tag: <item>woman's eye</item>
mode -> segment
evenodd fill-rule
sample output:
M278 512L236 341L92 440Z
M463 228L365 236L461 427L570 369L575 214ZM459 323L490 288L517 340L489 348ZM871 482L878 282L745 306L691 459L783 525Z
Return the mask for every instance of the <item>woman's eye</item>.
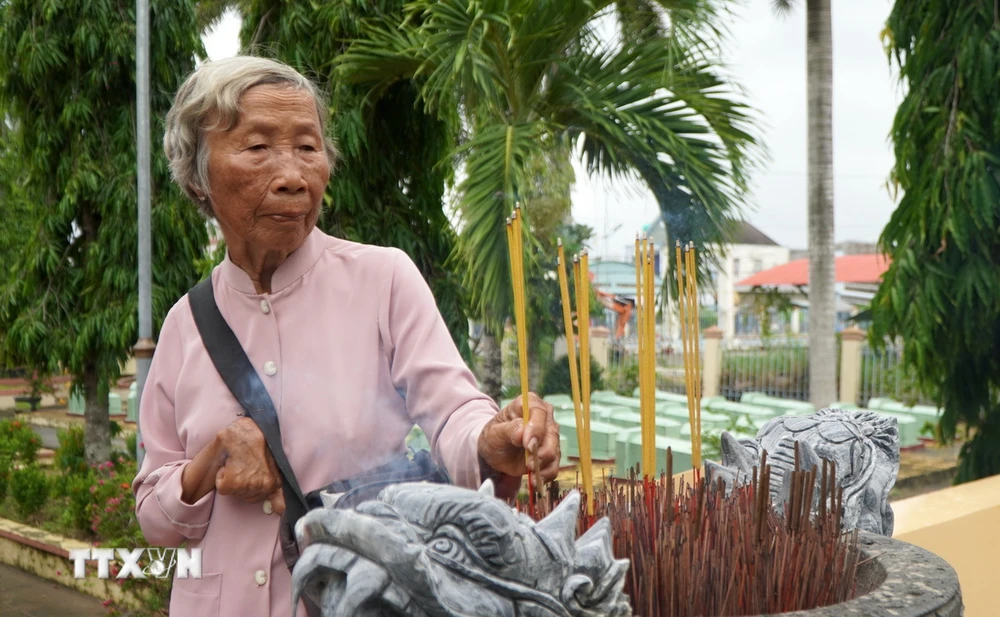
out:
M264 144L255 144L250 146L250 150L258 151L266 149L267 146Z
M317 150L311 145L304 145L300 148L309 152L313 152Z

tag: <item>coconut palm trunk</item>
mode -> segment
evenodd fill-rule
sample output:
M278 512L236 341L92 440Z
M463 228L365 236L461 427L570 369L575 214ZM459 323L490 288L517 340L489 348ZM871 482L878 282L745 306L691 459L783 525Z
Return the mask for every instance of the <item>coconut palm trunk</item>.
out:
M831 6L829 0L807 0L808 173L809 283L809 330L810 334L809 373L810 402L818 408L828 405L837 400L836 373L834 234L832 101L833 80Z
M502 396L502 350L498 339L491 331L487 330L482 335L480 346L482 355L481 372L481 389L499 404Z

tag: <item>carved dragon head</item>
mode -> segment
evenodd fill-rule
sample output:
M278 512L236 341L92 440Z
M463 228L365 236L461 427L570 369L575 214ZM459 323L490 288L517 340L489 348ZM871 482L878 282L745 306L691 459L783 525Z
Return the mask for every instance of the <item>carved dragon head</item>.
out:
M759 465L762 449L768 452L768 464L772 466L771 493L772 503L783 504L790 498L790 487L782 480L795 469L795 442L799 443L800 469L822 468L822 459L836 462L836 484L844 489L842 523L844 529L858 529L886 536L893 535L894 518L888 497L899 471L899 442L896 418L868 411L849 412L837 409L824 409L810 415L774 417L761 427L755 439L737 439L727 433L722 434L722 465L706 461L706 474L710 479L722 478L728 487L750 481L753 467ZM818 507L821 477L817 474L813 508Z
M537 523L494 497L492 483L486 482L479 491L438 484L401 484L385 488L376 500L364 502L352 510L318 509L310 511L296 526L301 556L293 571L294 604L304 594L321 607L325 617L373 617L377 616L440 617L487 615L502 617L627 617L633 613L622 589L629 562L613 558L610 523L605 518L576 540L580 495L574 491L545 519Z

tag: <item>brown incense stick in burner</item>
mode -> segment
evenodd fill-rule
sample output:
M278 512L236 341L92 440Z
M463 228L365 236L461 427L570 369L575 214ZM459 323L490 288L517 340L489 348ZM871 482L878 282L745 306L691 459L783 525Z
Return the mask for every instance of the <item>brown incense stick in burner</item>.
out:
M601 517L607 517L612 526L614 557L630 559L630 570L625 586L635 614L646 617L732 616L769 614L827 606L852 599L859 556L857 532L843 534L840 530L841 489L835 485L832 464L824 464L822 470L794 471L783 481L790 482L791 497L782 513L772 506L770 495L771 469L764 453L750 483L727 492L724 483L710 484L696 472L694 483L676 483L672 475L672 455L668 449L667 473L654 481L642 478L634 468L627 479L612 479L595 491L593 517L581 508L578 531L582 534ZM551 497L537 502L533 518L541 521L559 502ZM816 494L817 476L821 481Z

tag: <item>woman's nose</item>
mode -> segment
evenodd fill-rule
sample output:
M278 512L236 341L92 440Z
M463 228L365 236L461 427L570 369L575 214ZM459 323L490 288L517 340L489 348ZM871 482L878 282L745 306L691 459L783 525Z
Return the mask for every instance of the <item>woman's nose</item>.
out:
M305 192L308 186L305 176L302 163L296 159L295 155L283 155L279 157L278 168L274 177L271 188L273 192L285 194L294 194Z

